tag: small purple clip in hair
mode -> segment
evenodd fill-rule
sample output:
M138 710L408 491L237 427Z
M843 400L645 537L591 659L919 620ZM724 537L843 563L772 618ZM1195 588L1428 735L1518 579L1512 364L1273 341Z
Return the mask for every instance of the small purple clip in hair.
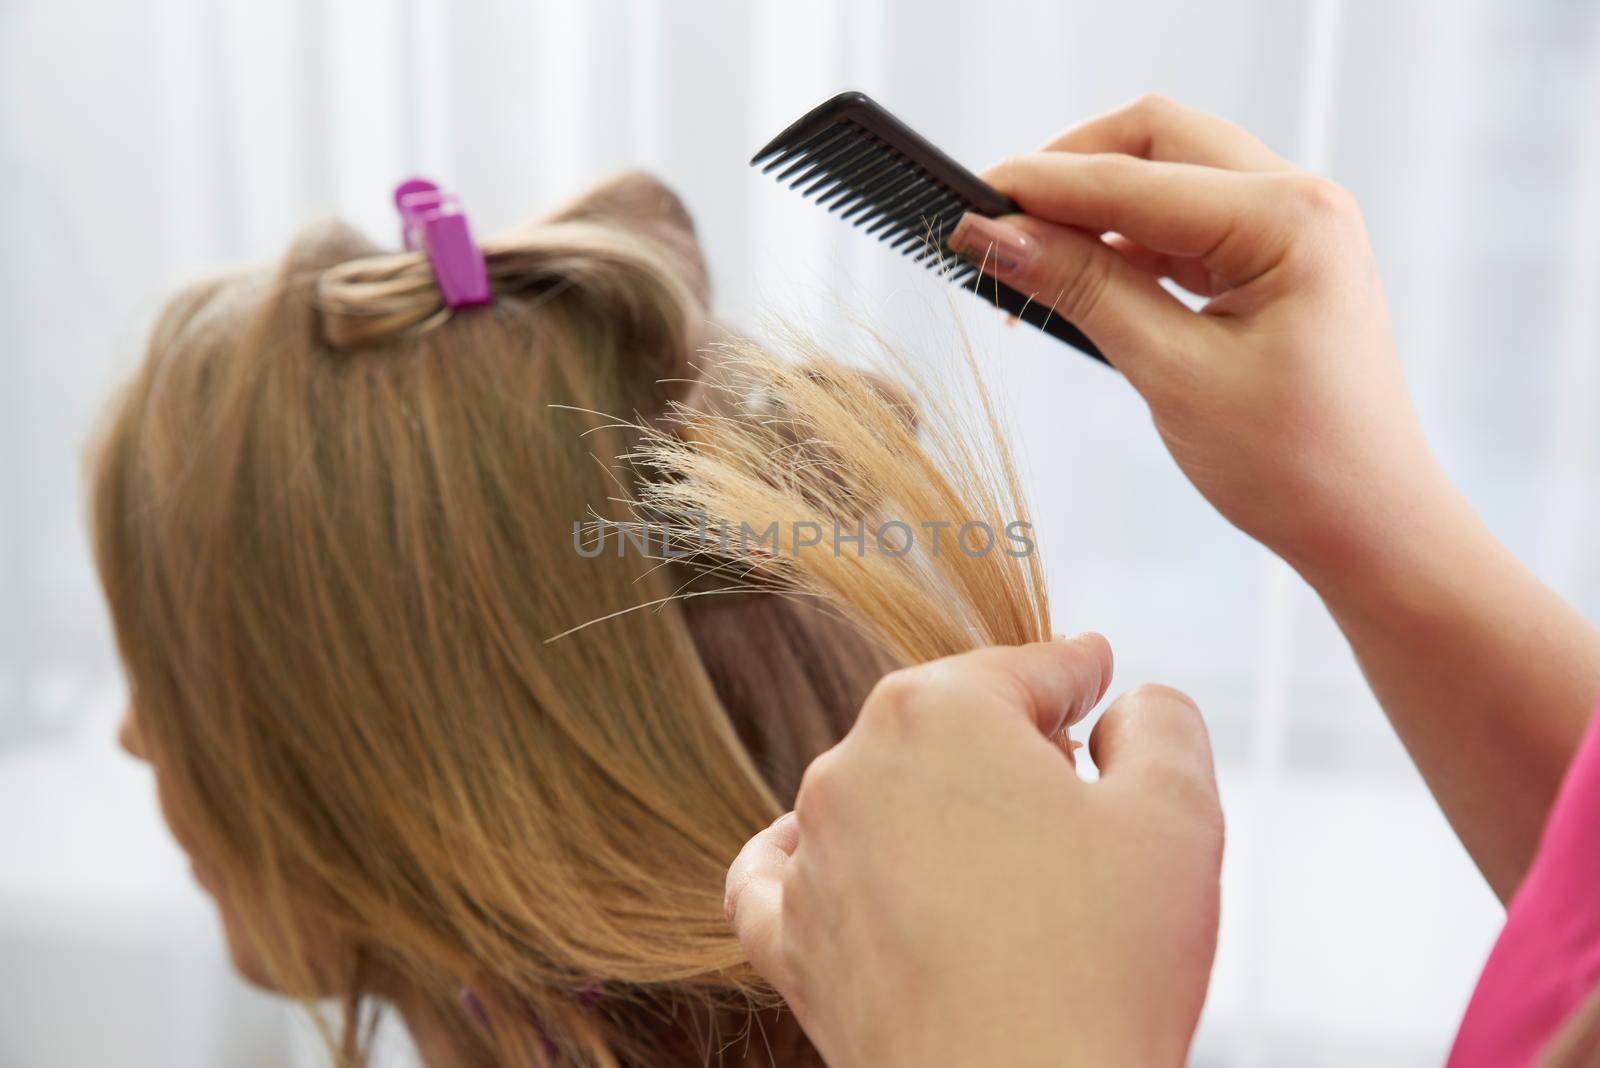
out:
M492 299L483 254L472 237L466 216L454 195L443 193L435 183L421 178L411 178L399 184L394 191L394 199L401 218L403 243L406 250L425 250L445 306L450 308L488 304Z

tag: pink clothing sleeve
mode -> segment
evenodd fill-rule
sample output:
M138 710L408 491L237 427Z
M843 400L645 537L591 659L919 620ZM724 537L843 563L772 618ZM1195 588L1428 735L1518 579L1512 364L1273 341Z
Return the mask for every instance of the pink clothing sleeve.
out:
M1533 866L1512 901L1504 927L1475 990L1450 1055L1449 1068L1517 1068L1531 1063L1555 1036L1568 1015L1600 985L1600 715L1596 714L1552 808Z

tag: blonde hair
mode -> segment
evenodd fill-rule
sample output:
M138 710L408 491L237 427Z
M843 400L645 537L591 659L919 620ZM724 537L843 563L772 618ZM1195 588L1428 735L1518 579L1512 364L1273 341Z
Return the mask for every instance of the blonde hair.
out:
M871 684L889 667L984 642L1032 640L1049 634L1035 562L955 556L931 571L888 556L843 565L821 552L737 581L705 568L618 552L580 559L572 523L595 516L628 522L642 501L662 514L698 502L735 521L927 507L958 522L1000 509L979 466L947 469L917 446L903 405L824 359L808 375L748 351L743 364L765 384L704 383L691 361L691 331L706 313L706 279L686 214L658 183L630 174L567 210L483 244L495 302L457 314L441 307L425 258L383 254L337 223L305 230L277 269L238 271L184 290L162 313L143 364L113 407L91 468L94 548L141 728L164 787L250 929L279 989L301 997L346 993L342 1061L360 1062L358 1011L375 970L401 975L456 1023L451 1040L471 1063L701 1064L715 1059L725 1030L771 1000L726 928L720 897L725 867L747 838L788 806L807 761L843 734ZM817 478L761 452L775 431L771 404L803 426L784 456L812 455ZM330 972L307 944L324 931L359 949L358 959ZM462 983L482 1006L481 1021L455 1009ZM564 408L626 415L622 422L585 420ZM810 1056L796 1031L784 1063Z

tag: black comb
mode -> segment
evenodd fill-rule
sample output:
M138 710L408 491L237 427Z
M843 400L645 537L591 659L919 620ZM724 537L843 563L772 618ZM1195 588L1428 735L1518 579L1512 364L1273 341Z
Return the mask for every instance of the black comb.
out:
M1081 331L1044 305L980 272L950 250L944 241L965 211L991 217L1017 212L1018 206L859 91L848 91L831 98L798 119L757 153L750 163L786 182L857 228L948 277L951 282L1104 363L1106 359ZM960 266L947 267L953 258Z

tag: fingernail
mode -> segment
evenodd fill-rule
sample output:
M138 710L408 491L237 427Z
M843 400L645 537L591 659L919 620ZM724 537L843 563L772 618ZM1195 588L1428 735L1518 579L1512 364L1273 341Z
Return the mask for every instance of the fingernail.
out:
M987 266L996 277L1016 276L1031 262L1037 251L1037 243L1029 236L1014 226L967 211L945 240L951 250L972 262Z

